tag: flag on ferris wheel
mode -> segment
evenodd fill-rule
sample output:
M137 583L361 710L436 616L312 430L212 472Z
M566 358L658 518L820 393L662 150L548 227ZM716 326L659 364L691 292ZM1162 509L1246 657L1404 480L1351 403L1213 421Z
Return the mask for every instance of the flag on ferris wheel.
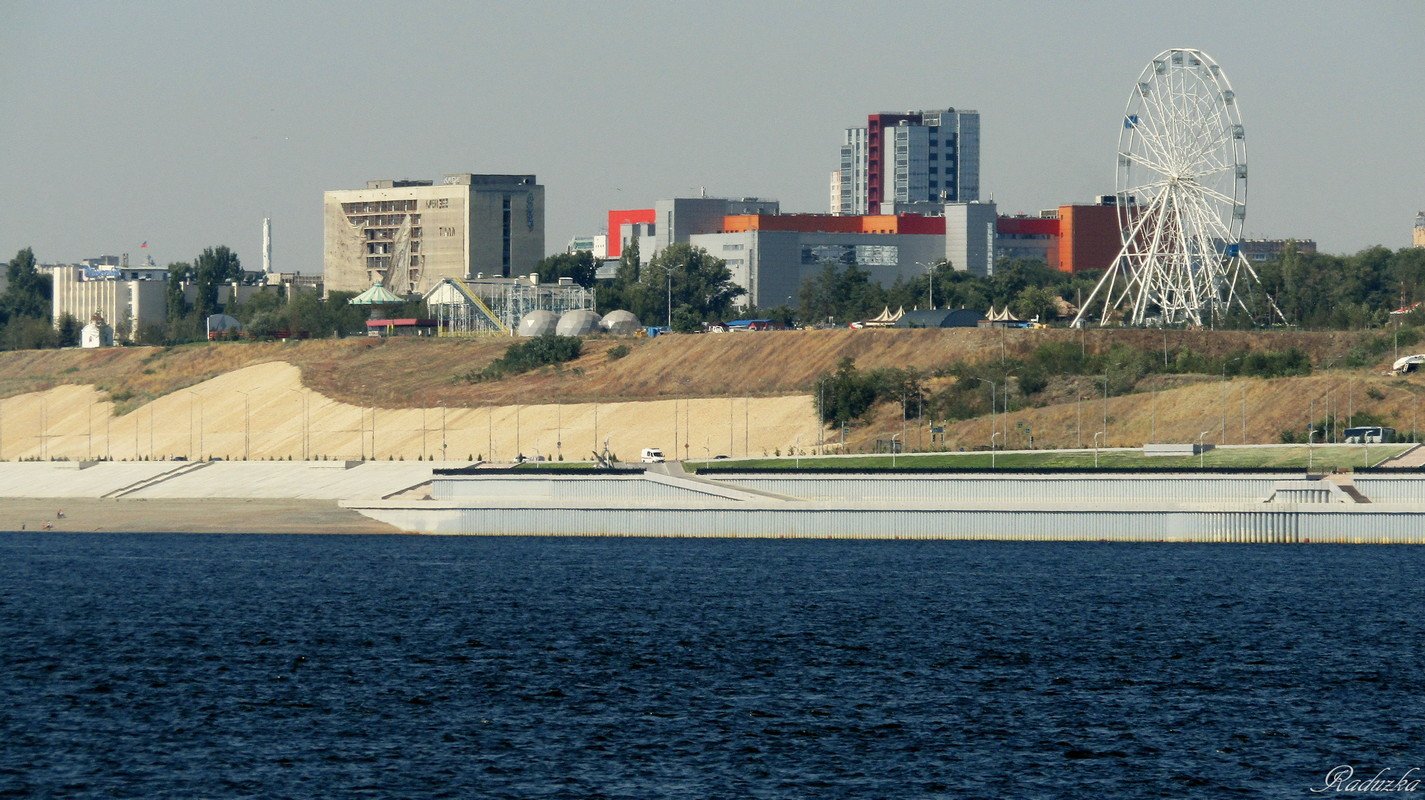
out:
M149 247L147 240L146 240L141 243L140 247L145 249Z

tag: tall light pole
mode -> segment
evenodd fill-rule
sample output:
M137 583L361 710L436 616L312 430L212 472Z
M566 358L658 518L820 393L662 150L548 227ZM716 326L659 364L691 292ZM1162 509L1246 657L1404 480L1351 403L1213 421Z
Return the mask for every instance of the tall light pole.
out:
M824 413L824 380L818 380L818 395L817 410L819 449L821 455L824 455L824 430L825 426Z
M982 378L976 376L975 379L979 381L990 385L992 394L991 403L991 419L992 435L991 439L993 440L993 434L997 429L995 422L996 405L996 386L994 381Z
M891 441L892 461L892 467L896 467L896 458L899 447L898 444L898 440L901 435L902 434L898 432L893 434Z
M244 440L243 461L249 460L250 431L250 401L249 390L233 389L244 397L245 424L244 431Z
M1205 459L1204 438L1211 431L1202 431L1198 438L1198 448L1200 460L1200 469L1205 466Z
M990 441L991 449L991 468L995 470L996 464L996 452L995 441L996 437L1000 436L1000 431L993 431Z
M1096 470L1099 466L1099 455L1100 437L1104 437L1106 440L1105 431L1101 431L1095 432L1093 439L1094 457L1094 466Z
M1314 437L1316 430L1313 424L1308 427L1308 468L1307 473L1310 474L1314 466Z
M1222 371L1222 382L1223 396L1220 404L1222 409L1222 425L1221 444L1226 445L1227 427L1227 417L1226 404L1227 400L1226 383L1226 371L1227 365L1241 360L1242 357L1238 356L1223 362Z
M1082 449L1082 405L1083 397L1081 393L1077 393L1077 403L1076 401L1077 411L1076 442L1077 448Z
M1156 413L1158 402L1159 390L1155 389L1153 393L1151 421L1150 424L1150 440L1157 442L1156 431Z
M1239 387L1239 392L1241 416L1242 440L1243 445L1247 445L1247 422L1245 398L1245 384Z
M202 397L197 393L190 390L190 437L189 445L190 453L190 458L195 458L202 453L204 449L203 444L203 418ZM193 400L196 396L198 404L197 407L198 414L197 421L197 436L198 442L197 455L193 451L193 436L194 412Z
M298 400L298 419L299 449L302 460L307 461L308 424L307 397L300 387L288 387L288 391L295 393Z
M1102 430L1105 435L1104 437L1106 442L1106 437L1108 410L1109 386L1109 372L1112 365L1105 364L1102 416Z

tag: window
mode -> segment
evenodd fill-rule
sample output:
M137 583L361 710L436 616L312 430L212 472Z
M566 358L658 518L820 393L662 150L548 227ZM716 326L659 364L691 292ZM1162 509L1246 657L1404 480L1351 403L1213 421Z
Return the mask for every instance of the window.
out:
M934 175L938 175L938 167L933 166L929 168L929 174Z

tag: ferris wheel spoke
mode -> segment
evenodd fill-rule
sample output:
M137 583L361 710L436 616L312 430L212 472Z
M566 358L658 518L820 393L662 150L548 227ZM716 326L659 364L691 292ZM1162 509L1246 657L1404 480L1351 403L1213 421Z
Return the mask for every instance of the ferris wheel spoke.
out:
M1147 119L1134 125L1133 132L1137 134L1137 138L1158 162L1166 165L1170 152L1170 146L1163 138L1160 131L1155 128L1156 122L1149 114ZM1132 137L1130 138L1128 151L1132 151Z
M1170 173L1170 169L1163 163L1149 159L1132 152L1120 152L1120 156L1153 171L1166 176Z
M1163 104L1161 96L1164 90L1162 85L1151 79L1147 82L1148 90L1146 94L1140 93L1140 104L1147 120L1144 132L1144 140L1151 139L1158 158L1167 159L1171 151L1171 145L1169 138L1171 116Z
M1235 199L1202 184L1194 184L1193 191L1234 207L1238 203Z

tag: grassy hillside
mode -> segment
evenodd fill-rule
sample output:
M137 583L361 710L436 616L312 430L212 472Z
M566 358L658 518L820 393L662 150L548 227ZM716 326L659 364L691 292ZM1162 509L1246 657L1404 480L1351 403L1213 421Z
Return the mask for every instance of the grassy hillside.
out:
M121 348L105 350L21 351L0 353L0 398L67 384L93 384L114 398L121 409L245 366L276 361L290 362L302 371L304 384L328 396L353 404L388 408L471 407L537 402L579 402L691 397L736 397L810 392L817 375L849 355L862 367L908 367L930 370L956 360L981 361L1025 354L1044 341L1071 341L1093 354L1120 343L1148 350L1189 347L1206 354L1299 347L1319 366L1339 364L1372 333L1280 332L997 330L805 331L754 334L678 335L649 339L590 339L581 358L569 364L495 382L470 384L461 377L496 360L510 343L509 339L360 339ZM612 360L607 352L620 344L630 348L627 356ZM1387 355L1365 372L1378 373L1389 365Z

